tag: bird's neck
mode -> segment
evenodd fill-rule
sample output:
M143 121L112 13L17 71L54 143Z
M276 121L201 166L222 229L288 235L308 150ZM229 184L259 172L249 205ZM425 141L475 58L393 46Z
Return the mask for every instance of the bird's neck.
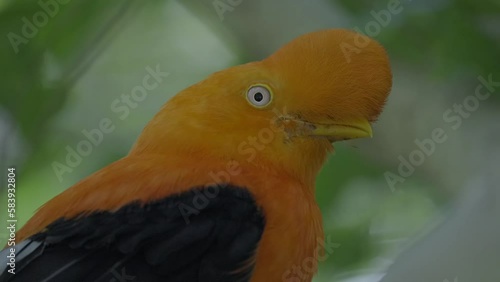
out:
M220 175L236 175L245 169L251 169L257 171L265 171L272 172L292 178L301 183L307 189L314 190L315 179L327 156L327 150L317 151L310 154L281 152L270 146L255 147L250 144L239 145L235 144L228 144L221 140L220 145L216 145L212 142L191 142L188 140L177 140L173 137L169 140L163 140L161 146L150 143L140 139L131 151L129 155L134 156L140 156L151 155L156 157L160 156L164 156L167 162L173 159L191 159L194 167L202 160L204 164L213 163L214 167L228 173L226 174L221 172Z

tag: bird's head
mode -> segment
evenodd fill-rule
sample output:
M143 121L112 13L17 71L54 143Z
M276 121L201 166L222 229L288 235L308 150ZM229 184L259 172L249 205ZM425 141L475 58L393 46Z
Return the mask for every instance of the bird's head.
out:
M375 121L382 109L390 90L392 78L388 58L383 48L376 42L362 35L346 30L334 29L314 32L298 37L264 60L233 67L216 73L179 93L167 103L145 129L131 153L165 153L190 154L204 158L215 158L253 164L264 168L272 166L280 168L302 181L313 181L332 147L332 142L372 136L371 122Z

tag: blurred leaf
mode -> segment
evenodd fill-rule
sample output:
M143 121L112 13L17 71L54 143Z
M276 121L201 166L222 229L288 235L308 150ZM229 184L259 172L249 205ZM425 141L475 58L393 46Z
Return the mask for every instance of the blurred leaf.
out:
M326 209L336 199L341 191L340 188L350 181L359 177L360 175L378 177L384 173L382 169L370 163L364 158L357 153L355 148L348 147L344 144L340 145L335 145L336 149L334 154L332 154L326 164L322 169L317 179L316 199L321 209Z
M84 2L73 1L65 5L60 5L52 8L54 12L53 17L49 16L36 1L28 1L10 2L0 13L0 34L22 37L23 43L15 46L8 39L0 42L0 60L9 67L2 70L0 74L0 104L9 111L17 122L27 140L34 142L35 148L41 142L40 138L49 119L62 108L74 81L68 80L70 75L85 61L88 50L92 51L93 46L88 46L88 42L95 44L96 33L102 28L111 11L116 12L117 8L128 3L126 0L109 2L96 1ZM48 18L45 25L35 26L32 39L23 30L28 26L24 21L34 23L39 18L42 13ZM62 75L58 77L47 77L48 67L57 70Z

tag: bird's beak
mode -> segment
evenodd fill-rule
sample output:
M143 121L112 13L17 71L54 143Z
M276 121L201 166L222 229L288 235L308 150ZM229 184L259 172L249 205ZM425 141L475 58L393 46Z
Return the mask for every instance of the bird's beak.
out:
M321 123L315 123L292 118L290 119L286 119L285 123L288 123L288 132L293 136L325 137L331 142L361 138L372 137L372 128L370 122L364 119L355 120L347 122L338 122L325 124Z
M313 136L325 137L332 142L352 139L361 138L372 137L372 128L370 124L367 120L357 120L359 121L354 121L342 123L328 124L318 124L310 123L315 128L311 130L310 135Z

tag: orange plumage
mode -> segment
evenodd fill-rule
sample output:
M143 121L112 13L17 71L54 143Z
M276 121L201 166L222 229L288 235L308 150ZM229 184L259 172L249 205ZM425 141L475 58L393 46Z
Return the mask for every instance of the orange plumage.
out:
M341 43L356 44L356 37L365 37L346 30L324 30L300 36L266 59L230 68L212 75L205 80L186 89L167 102L144 130L129 155L82 180L44 205L17 234L19 242L41 231L58 218L70 218L97 211L114 211L135 200L143 204L191 189L215 183L229 183L249 190L262 210L266 221L265 228L255 254L255 264L251 281L282 281L284 273L309 258L317 258L318 243L323 237L321 214L314 198L315 179L329 152L333 150L331 142L372 135L369 123L374 121L380 113L391 87L391 73L387 57L382 47L372 40L357 53L350 54L349 63L341 47ZM249 88L260 85L268 89L272 98L267 106L257 107L247 100ZM311 281L313 273L306 273L299 281Z

